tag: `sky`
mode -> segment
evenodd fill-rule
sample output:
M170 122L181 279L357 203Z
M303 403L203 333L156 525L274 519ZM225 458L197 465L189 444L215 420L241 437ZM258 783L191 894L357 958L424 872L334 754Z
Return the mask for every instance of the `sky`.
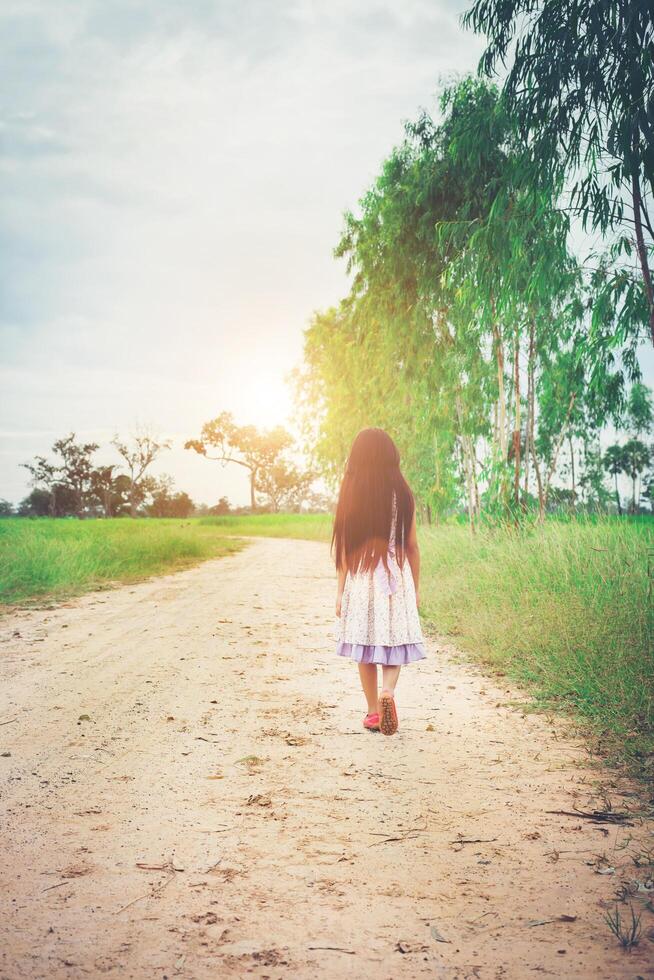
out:
M220 466L183 449L184 440L198 435L202 423L229 409L240 424L293 426L289 371L301 362L303 330L313 311L334 304L348 291L345 267L332 257L345 209L354 207L410 119L422 108L433 110L441 79L475 69L483 42L458 25L466 0L113 0L4 0L0 9L0 188L0 496L17 503L29 491L28 474L19 464L48 451L55 440L74 430L79 440L100 442L97 463L119 462L108 445L112 436L145 427L174 443L154 471L168 474L198 502L214 503L224 494L238 505L250 500L243 468Z
M0 10L0 83L6 96L0 119L1 200L0 205L0 496L16 502L28 492L28 472L19 466L69 432L106 446L113 435L148 426L175 446L158 465L197 501L213 503L224 493L237 504L249 500L245 473L238 467L220 467L183 450L183 443L222 410L231 410L239 423L266 426L285 423L293 409L287 373L301 362L302 333L313 311L337 302L347 291L346 269L332 256L346 208L354 206L392 146L401 139L403 121L434 105L441 75L474 69L482 44L457 24L464 3L447 0L320 0L57 0L4 0ZM96 461L115 461L106 447Z

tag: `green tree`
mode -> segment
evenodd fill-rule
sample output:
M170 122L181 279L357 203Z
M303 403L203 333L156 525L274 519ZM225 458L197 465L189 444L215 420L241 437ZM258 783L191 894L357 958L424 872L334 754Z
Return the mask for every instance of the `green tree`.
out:
M620 271L621 280L612 278L606 300L619 284L620 301L633 311L639 306L633 294L637 288L645 298L646 321L654 344L654 288L652 280L651 257L654 234L651 211L651 195L654 188L654 63L651 46L652 4L621 0L476 0L463 19L465 25L487 35L488 43L480 64L481 72L493 76L498 66L509 65L503 90L509 112L516 117L522 134L542 172L559 181L563 172L570 180L572 208L583 216L584 224L605 234L618 232L615 255L636 253L640 282Z
M56 460L50 461L41 456L36 456L33 462L22 464L31 474L31 485L36 488L48 490L50 500L49 511L51 516L60 516L64 513L71 513L78 517L82 517L93 498L93 470L92 457L99 447L97 443L76 443L74 432L69 435L56 441L51 448Z
M116 465L106 465L95 468L91 473L91 490L93 496L100 506L103 514L107 518L116 516L124 511L127 505L126 496L130 486L129 479L123 474L115 474Z
M284 510L298 513L304 501L310 493L311 487L316 478L316 474L310 470L302 470L286 460L280 459L271 466L259 470L256 479L256 490L264 496L266 506L274 513Z
M30 472L30 484L38 494L33 501L35 507L43 508L43 494L47 494L47 508L43 513L55 516L57 505L58 466L41 455L37 455L31 463L19 464ZM24 502L28 508L31 504L25 502L31 498L27 497Z
M605 468L614 478L616 503L619 516L623 513L622 509L618 483L618 476L626 470L627 463L623 447L617 444L613 444L607 448L604 454L604 464Z
M21 516L37 517L50 516L55 516L52 509L52 493L50 489L36 487L20 502L17 513Z
M57 441L53 446L53 450L60 455L62 462L59 468L62 483L72 492L75 502L75 510L76 516L81 517L93 499L93 470L92 457L100 446L96 443L79 444L75 440L75 434L71 432L69 436Z
M652 513L654 513L654 473L650 472L644 480L644 485L645 487L642 495L648 500Z
M611 499L611 495L605 485L606 470L604 464L604 458L599 443L599 433L589 434L584 433L583 440L583 468L579 480L579 484L584 505L588 508L605 511Z
M543 369L574 348L584 310L576 296L580 287L579 269L567 249L568 220L553 207L559 188L545 185L528 167L523 148L494 86L468 77L444 90L440 103L443 119L439 124L424 113L406 128L406 139L383 164L379 177L361 200L358 215L348 213L336 255L346 257L353 282L351 293L339 308L315 316L305 335L305 371L300 380L300 403L308 420L308 436L332 471L338 475L353 434L363 425L381 425L392 431L400 447L408 475L425 509L444 512L458 500L464 501L473 527L480 517L482 482L486 507L504 512L528 497L530 475L536 476L544 513L550 470L541 475L536 451L546 443L537 437L537 394L545 390ZM560 424L552 411L538 421L541 430L548 417ZM580 391L573 391L572 406L581 401ZM583 387L583 371L577 371L577 388ZM526 386L521 362L527 357Z
M124 461L127 467L129 482L129 492L130 516L135 518L140 503L144 500L147 493L147 480L149 476L148 470L163 452L171 448L171 441L163 440L147 431L137 430L131 437L129 441L121 440L117 435L112 439L112 444Z
M188 494L184 492L173 492L174 483L171 477L163 476L159 480L151 495L151 500L146 509L149 516L161 518L185 518L194 512L194 503Z
M632 479L632 495L631 512L635 514L638 510L639 504L637 497L637 482L642 474L650 464L651 458L651 452L648 446L640 440L632 438L622 447L624 463L624 471Z
M250 483L250 505L253 513L256 509L256 497L257 481L261 479L276 465L280 462L283 453L293 445L293 438L281 425L271 430L261 431L253 426L240 426L235 423L232 414L228 412L223 412L217 417L203 425L199 439L190 439L185 444L185 449L191 449L208 459L218 461L224 465L231 463L241 466L248 471ZM215 450L214 455L208 455L211 449Z
M219 498L218 503L208 509L208 513L212 515L219 516L230 514L231 508L229 500L225 495Z
M466 78L443 91L438 122L425 113L407 126L405 139L383 163L378 177L362 197L356 213L348 212L336 255L345 258L352 281L350 293L337 307L315 314L305 332L303 368L294 377L304 436L315 464L334 485L338 480L353 436L362 426L379 425L393 433L424 517L465 506L473 529L484 514L516 517L533 502L532 489L536 490L541 518L551 506L577 500L579 490L596 501L605 500L600 457L586 450L609 420L618 425L625 408L625 375L633 374L628 345L615 336L615 303L609 308L602 296L597 320L606 334L593 333L598 284L586 275L569 248L570 218L560 206L564 174L540 167L496 88L481 79ZM566 459L571 482L569 494L553 491Z
M629 430L637 437L644 433L650 433L654 422L654 404L651 389L638 381L631 388L627 405L627 418Z

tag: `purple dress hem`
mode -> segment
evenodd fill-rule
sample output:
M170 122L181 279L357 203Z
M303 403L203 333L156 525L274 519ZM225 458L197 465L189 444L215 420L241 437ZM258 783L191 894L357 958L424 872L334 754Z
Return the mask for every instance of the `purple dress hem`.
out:
M426 657L422 643L411 643L389 646L377 645L354 644L339 640L336 651L338 655L352 659L360 663L370 663L391 666L399 666L419 661Z

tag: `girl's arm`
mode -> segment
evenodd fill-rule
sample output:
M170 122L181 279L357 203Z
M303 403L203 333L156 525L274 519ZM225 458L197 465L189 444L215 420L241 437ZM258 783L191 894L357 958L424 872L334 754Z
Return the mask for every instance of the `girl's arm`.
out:
M406 548L406 553L413 577L415 588L416 602L419 606L419 588L420 566L420 554L417 536L416 517L415 507L407 541Z
M338 567L337 571L338 573L337 591L336 604L336 616L340 618L341 614L341 603L347 571L347 569L345 568Z

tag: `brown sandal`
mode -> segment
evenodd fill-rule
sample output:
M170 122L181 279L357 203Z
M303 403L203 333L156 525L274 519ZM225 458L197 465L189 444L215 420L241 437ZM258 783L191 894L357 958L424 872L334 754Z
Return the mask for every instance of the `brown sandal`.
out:
M392 694L388 691L383 691L379 697L379 723L380 731L385 735L390 736L397 732L399 725L397 712L395 702Z

